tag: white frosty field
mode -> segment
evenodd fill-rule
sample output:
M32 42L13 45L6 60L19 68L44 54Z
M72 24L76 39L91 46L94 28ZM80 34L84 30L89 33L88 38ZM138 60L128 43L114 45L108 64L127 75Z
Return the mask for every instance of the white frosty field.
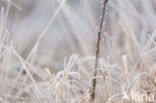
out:
M105 8L105 0L0 0L0 103L155 103L156 99L156 0L109 0ZM103 17L101 12L105 9ZM99 32L101 39L98 38Z

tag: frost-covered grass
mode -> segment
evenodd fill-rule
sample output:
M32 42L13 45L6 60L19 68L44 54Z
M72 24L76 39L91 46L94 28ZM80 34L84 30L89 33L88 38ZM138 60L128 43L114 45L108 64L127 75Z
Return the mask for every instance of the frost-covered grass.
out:
M107 5L106 12L104 19L104 29L102 32L102 38L100 42L100 52L98 62L98 66L95 70L95 62L97 33L99 30L100 15L102 2L99 0L22 0L0 0L0 103L93 103L91 96L92 92L96 93L94 103L155 103L155 97L153 101L149 101L146 99L156 95L156 0L109 0ZM95 91L93 91L92 82L96 78L97 82ZM121 98L126 95L128 96L129 100ZM140 95L144 95L144 99L141 99ZM135 98L132 94L140 96ZM97 72L96 76L93 74Z

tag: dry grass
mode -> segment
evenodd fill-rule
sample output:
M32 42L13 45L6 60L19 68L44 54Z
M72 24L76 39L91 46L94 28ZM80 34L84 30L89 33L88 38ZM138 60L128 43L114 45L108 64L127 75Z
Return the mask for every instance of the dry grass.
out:
M155 97L153 101L145 100L152 96L156 97L156 15L155 11L156 5L156 0L109 0L106 11L104 26L104 31L101 35L98 57L95 56L97 35L99 28L95 29L98 23L101 9L100 6L100 1L79 0L81 1L63 0L50 0L44 1L44 6L42 0L35 1L5 0L0 0L0 79L0 103L93 103L93 97L90 96L94 93L94 103L155 103ZM139 95L144 95L144 99L141 100L132 98L132 93ZM94 68L95 60L97 58L98 60L98 65ZM96 90L92 85L94 80L96 80ZM130 99L122 99L125 93ZM94 74L98 72L95 76Z

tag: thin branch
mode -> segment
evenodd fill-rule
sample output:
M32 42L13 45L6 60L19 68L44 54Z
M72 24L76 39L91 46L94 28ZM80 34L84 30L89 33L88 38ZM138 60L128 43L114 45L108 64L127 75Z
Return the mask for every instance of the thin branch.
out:
M98 35L96 49L96 54L95 67L94 66L95 70L98 68L98 64L99 60L97 59L99 59L100 45L101 38L103 26L104 17L106 8L106 4L108 3L108 0L104 0L103 5L103 7L100 21L100 27L98 31ZM96 78L93 79L93 90L91 96L92 101L94 101L95 97L95 92L94 92L96 88L96 84L97 82ZM97 72L96 70L94 76L95 78L97 74Z

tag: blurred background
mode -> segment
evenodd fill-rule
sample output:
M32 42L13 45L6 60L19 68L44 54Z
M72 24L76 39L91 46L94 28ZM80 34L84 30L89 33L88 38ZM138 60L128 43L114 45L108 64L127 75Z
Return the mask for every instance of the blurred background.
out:
M77 54L81 57L94 56L95 54L97 32L100 19L102 4L102 0L65 0L62 7L43 37L40 42L35 61L35 63L43 67L47 67L53 69L51 70L57 71L63 68L63 64L64 58L69 56L72 54ZM102 45L101 56L105 57L108 56L113 56L111 50L113 52L112 45L116 52L121 52L121 54L126 52L125 44L126 46L126 41L124 41L124 28L126 24L131 28L130 32L135 36L136 41L135 45L139 45L139 49L143 48L147 38L151 35L155 27L156 21L156 1L154 0L109 0L105 17L105 23L106 28L103 33ZM9 10L8 15L6 26L10 33L10 35L13 40L13 44L15 48L22 57L26 58L35 44L39 36L48 24L63 1L61 0L0 0L0 5L1 11L7 12L5 11Z

